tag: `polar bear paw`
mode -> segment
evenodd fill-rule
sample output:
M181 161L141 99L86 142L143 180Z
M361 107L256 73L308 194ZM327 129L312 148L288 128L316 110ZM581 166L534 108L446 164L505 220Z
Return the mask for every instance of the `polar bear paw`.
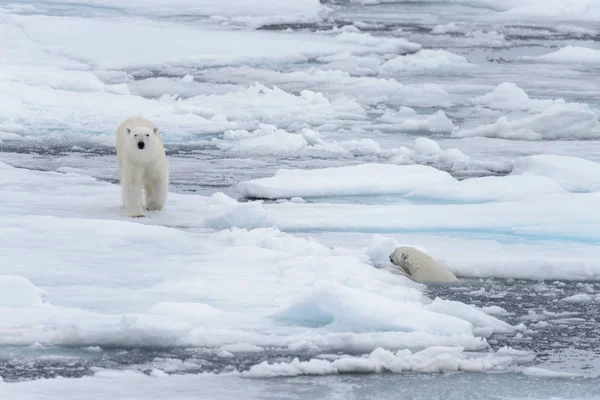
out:
M145 216L143 212L129 212L128 215L128 217L135 218L144 218Z
M163 206L159 204L153 203L149 203L146 208L147 211L159 211L163 209Z

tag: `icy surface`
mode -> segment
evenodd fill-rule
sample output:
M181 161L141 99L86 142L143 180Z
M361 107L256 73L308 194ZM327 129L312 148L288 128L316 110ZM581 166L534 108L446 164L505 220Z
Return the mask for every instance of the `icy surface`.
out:
M168 206L170 210L150 216L139 223L129 221L111 200L118 197L118 187L80 175L2 168L2 261L5 273L22 275L46 293L43 305L36 296L27 304L24 293L1 308L3 326L2 345L38 343L48 345L65 344L83 346L201 346L216 347L243 342L251 345L293 348L301 343L314 351L327 350L365 351L394 340L397 346L420 347L438 343L457 344L477 350L486 344L473 334L473 325L468 320L425 309L421 292L412 282L373 268L344 249L331 249L313 241L295 237L272 228L250 230L238 229L215 232L209 228L255 228L258 222L265 223L266 211L254 203L240 203L221 194L209 197L171 194ZM29 242L36 242L37 251L23 253L14 250ZM33 188L44 191L44 197L25 196ZM27 313L13 307L20 304L30 307ZM353 337L354 345L344 345L345 338ZM243 281L244 298L237 297ZM44 213L38 213L41 200Z
M580 378L560 379L514 375L491 374L484 376L469 373L433 375L427 379L421 379L410 374L398 375L369 376L362 374L346 376L343 381L336 377L297 377L274 379L248 379L235 376L195 375L175 375L165 376L159 373L148 374L114 371L100 371L95 376L78 379L44 380L0 386L0 393L16 400L30 399L34 396L40 398L72 400L81 398L81 393L85 392L87 398L94 400L124 397L135 399L162 399L166 396L173 399L188 399L192 396L223 400L235 398L256 399L309 399L317 397L323 399L376 399L396 396L401 392L419 399L429 399L447 390L446 398L454 400L464 399L465 394L476 400L488 399L492 385L498 385L502 388L503 398L517 399L530 398L550 398L597 399L599 395L597 386L593 380L584 380Z
M592 84L598 79L599 2L592 0L321 1L156 0L148 1L45 1L0 3L0 322L0 398L132 398L367 398L410 397L489 398L491 387L500 398L597 398L599 237L600 88ZM171 192L166 210L132 222L120 210L114 142L115 126L133 114L151 119L163 131L171 169ZM400 244L421 248L461 278L456 285L422 285L394 272L387 255Z

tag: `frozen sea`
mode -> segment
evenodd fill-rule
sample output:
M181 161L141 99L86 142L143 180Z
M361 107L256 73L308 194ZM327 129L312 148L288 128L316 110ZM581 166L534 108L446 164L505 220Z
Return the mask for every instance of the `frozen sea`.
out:
M600 46L600 2L596 0L291 0L76 0L0 1L0 399L394 399L600 399ZM121 206L114 141L118 123L133 115L147 117L161 129L169 159L171 186L166 209L135 220L127 218ZM390 272L388 256L398 245L411 245L425 251L461 278L454 284L420 284Z

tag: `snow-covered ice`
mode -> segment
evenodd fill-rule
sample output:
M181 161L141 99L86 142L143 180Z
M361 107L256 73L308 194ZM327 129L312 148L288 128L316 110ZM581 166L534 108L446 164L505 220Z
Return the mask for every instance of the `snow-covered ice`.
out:
M308 170L280 170L275 176L241 183L237 189L243 197L270 199L298 197L322 197L396 194L405 198L426 198L452 201L461 203L509 200L517 200L552 195L566 194L567 192L559 183L541 174L520 174L498 177L484 177L458 181L448 173L429 166L416 165L368 164L363 164L355 166ZM373 180L372 176L377 176L378 180Z
M416 331L425 334L415 344L440 341L478 348L486 344L473 335L473 324L458 318L424 310L422 293L411 282L371 267L342 249L334 249L269 228L248 231L244 229L225 230L215 233L210 228L255 228L257 215L263 223L264 209L252 203L238 203L224 195L209 197L173 194L169 200L169 211L149 217L144 223L130 222L110 199L118 196L118 187L79 175L19 170L4 166L2 170L2 255L3 273L24 277L12 279L28 290L2 308L3 322L2 344L74 344L83 346L130 345L137 343L158 346L219 346L241 342L262 346L291 346L301 339L321 349L340 348L338 334L354 331L356 349L376 348L380 339L389 344L388 334L378 332L393 327L395 340L409 347ZM301 318L309 329L299 337L295 323L284 322ZM399 315L395 323L391 314L381 312L382 301ZM22 197L34 188L45 191L40 197ZM36 243L36 252L17 251L28 243ZM37 286L44 291L44 303L32 294ZM306 269L305 257L311 260L313 273ZM13 305L29 306L25 314ZM405 313L414 313L415 318L403 319ZM244 299L235 296L243 286ZM371 309L380 311L380 317L373 316ZM356 312L365 306L365 315Z
M595 211L600 200L600 90L597 86L600 6L593 0L347 1L207 0L45 1L0 3L0 346L0 399L73 398L85 392L91 398L281 398L387 398L413 394L430 399L446 392L450 398L488 398L490 387L502 388L498 396L590 397L597 394L597 340L600 220ZM114 145L116 125L131 115L145 116L162 129L171 168L171 191L165 211L131 221L120 208ZM401 244L424 250L461 279L450 285L422 285L393 272L388 255Z
M455 136L459 137L482 136L500 138L532 140L549 139L592 139L600 137L600 130L599 111L587 104L565 102L563 99L531 99L526 92L513 83L505 82L495 87L493 91L484 95L471 99L475 103L493 110L500 110L509 113L500 117L493 123L478 126L454 132Z

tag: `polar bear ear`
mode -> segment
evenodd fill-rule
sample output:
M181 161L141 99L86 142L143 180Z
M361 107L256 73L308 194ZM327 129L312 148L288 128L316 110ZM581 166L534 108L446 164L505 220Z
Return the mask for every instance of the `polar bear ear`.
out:
M153 130L155 135L159 135L160 131L158 127L155 127Z
M131 132L131 129L130 128L126 128L127 135L128 134L132 133Z

